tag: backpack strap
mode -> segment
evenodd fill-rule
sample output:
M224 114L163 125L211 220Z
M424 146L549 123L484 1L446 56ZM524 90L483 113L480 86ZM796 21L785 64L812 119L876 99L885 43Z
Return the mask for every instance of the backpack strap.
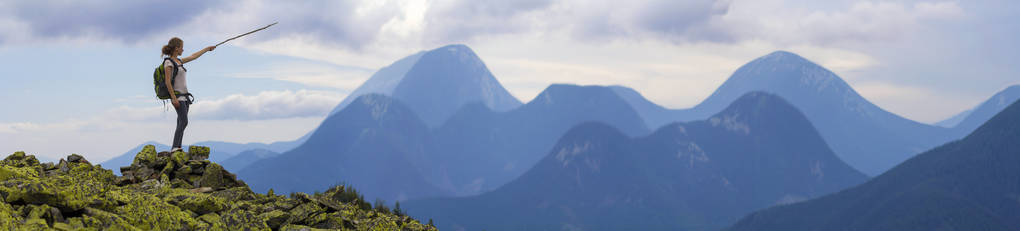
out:
M178 70L178 64L175 62L174 62L172 58L168 57L166 57L164 62L168 60L169 61L170 61L173 67L172 72L171 81L170 83L172 87L174 83L175 84L176 77ZM167 89L170 91L174 91L174 89Z

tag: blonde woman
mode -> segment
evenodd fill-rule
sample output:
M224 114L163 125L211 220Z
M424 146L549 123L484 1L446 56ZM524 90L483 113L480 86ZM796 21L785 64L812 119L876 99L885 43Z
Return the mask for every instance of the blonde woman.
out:
M200 57L206 52L214 50L216 46L210 46L198 51L187 57L179 58L183 52L183 42L180 38L174 37L169 40L167 45L163 46L162 51L162 55L169 57L164 61L165 81L171 97L171 101L177 113L177 124L174 134L171 152L182 150L182 143L183 133L188 123L188 113L190 104L194 101L187 88L187 69L182 65ZM173 78L174 72L173 67L177 67L175 79Z

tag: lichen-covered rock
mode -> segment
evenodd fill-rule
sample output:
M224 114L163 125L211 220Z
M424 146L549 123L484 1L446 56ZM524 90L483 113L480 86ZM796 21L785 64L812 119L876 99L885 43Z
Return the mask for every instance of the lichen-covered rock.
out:
M156 162L157 154L154 146L150 145L146 145L135 157L132 163L132 166L143 166L155 163Z
M131 166L121 167L122 176L114 180L115 185L121 186L143 182L154 179L178 187L209 187L215 189L220 189L233 187L246 186L242 181L237 180L236 176L226 171L220 166L207 160L209 151L208 147L191 146L188 153L181 151L156 153L155 148L148 144L140 151Z
M210 153L210 149L209 147L199 146L190 146L189 149L188 153L190 154L190 159L195 160L204 160L208 159Z
M15 224L18 224L22 217L14 210L12 206L6 203L0 203L0 227L15 227Z
M183 209L191 211L200 215L222 211L228 208L227 203L221 198L199 193L192 193L188 190L177 189L172 193L165 197L168 203L175 205Z
M220 165L213 163L206 166L202 176L198 181L196 185L199 187L210 187L215 189L220 188L226 187L228 183L226 181L224 172L226 171Z
M424 225L406 216L379 213L366 208L360 195L345 192L344 186L339 186L311 195L300 193L288 197L272 194L259 194L253 192L233 174L206 159L210 150L206 147L192 146L188 152L157 152L153 146L146 146L138 153L130 166L120 167L124 176L116 177L110 170L91 164L81 156L73 154L57 163L39 163L34 156L17 152L0 161L0 226L12 230L338 230L436 230L433 226Z

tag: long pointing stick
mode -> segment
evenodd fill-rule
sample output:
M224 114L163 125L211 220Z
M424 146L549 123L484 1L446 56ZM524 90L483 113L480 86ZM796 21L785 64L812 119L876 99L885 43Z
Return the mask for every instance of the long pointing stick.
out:
M220 43L215 45L215 46L219 47L218 46L232 40L257 32L265 29L278 23L279 22L275 22L273 23L268 25L264 27L239 35L228 39Z

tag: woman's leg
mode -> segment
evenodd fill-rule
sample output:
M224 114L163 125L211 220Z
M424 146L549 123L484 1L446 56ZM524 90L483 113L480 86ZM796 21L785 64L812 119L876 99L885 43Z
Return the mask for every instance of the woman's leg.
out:
M183 133L188 123L188 113L190 102L183 101L180 103L180 107L176 108L175 109L177 113L177 124L174 135L172 147L170 148L182 148L182 143Z

